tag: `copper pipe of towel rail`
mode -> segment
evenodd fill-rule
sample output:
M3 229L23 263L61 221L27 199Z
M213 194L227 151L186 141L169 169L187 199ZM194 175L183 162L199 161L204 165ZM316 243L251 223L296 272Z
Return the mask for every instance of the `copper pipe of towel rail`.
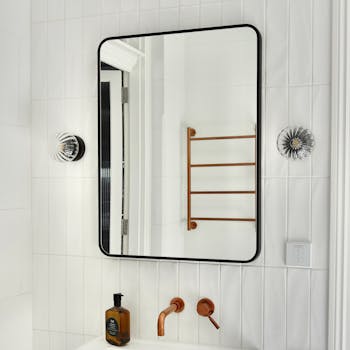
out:
M194 167L214 167L231 166L254 166L257 164L254 162L245 162L243 163L226 163L208 164L192 164L189 166Z
M192 191L191 194L254 194L257 192L255 191Z
M254 218L222 218L204 217L192 217L191 220L198 221L237 221L250 222L254 222L257 220Z
M241 135L237 136L226 136L208 137L193 137L189 140L194 141L213 140L217 140L234 139L245 139L256 138L256 135Z
M159 314L157 327L158 329L158 336L164 336L164 332L165 318L170 314L174 312L178 313L184 310L185 305L184 301L180 298L176 297L178 298L173 298L170 303L170 306L165 309Z
M195 223L191 223L191 171L191 144L190 140L194 135L195 137L196 133L195 129L188 127L187 130L187 229L188 231L197 227Z

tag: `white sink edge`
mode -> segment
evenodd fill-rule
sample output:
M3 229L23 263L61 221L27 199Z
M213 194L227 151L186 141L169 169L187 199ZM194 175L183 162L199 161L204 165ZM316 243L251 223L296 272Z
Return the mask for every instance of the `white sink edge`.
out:
M257 350L252 348L236 348L220 346L212 345L191 344L175 342L169 342L160 340L158 341L147 340L137 339L133 339L126 345L120 348L127 350L173 350L177 349L188 350ZM78 348L77 350L109 350L118 348L118 347L108 344L103 337L99 337L88 343Z

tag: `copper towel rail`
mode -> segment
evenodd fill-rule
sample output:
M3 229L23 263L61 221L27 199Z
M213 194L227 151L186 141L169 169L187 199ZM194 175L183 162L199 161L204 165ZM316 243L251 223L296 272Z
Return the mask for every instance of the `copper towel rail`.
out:
M191 142L194 141L219 140L236 139L256 139L256 135L247 135L229 136L207 137L195 137L196 133L195 129L188 127L187 130L187 184L188 182L187 191L187 229L190 230L196 229L197 225L196 221L230 221L251 222L255 222L257 218L231 218L209 217L192 217L191 214L191 195L209 195L216 194L220 195L227 194L256 194L256 190L232 191L192 191L191 174L191 169L195 167L216 167L239 166L256 166L256 162L229 163L207 164L191 164Z

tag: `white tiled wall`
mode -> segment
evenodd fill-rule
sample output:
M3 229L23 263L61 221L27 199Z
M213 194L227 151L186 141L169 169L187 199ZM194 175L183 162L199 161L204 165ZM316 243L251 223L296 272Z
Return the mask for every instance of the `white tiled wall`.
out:
M177 317L173 315L167 319L165 340L213 344L270 350L293 349L325 350L327 338L328 225L330 90L330 36L331 0L65 0L32 0L32 30L33 167L34 301L34 350L69 350L103 332L103 313L112 303L112 292L121 290L126 296L124 303L132 312L132 336L156 339L156 320L158 313L175 295L181 295L187 303L185 311ZM97 113L96 90L96 52L98 44L104 37L149 31L182 29L243 22L257 25L263 36L263 222L263 249L260 259L249 266L147 261L133 261L104 258L97 248ZM287 125L300 125L312 128L316 138L316 147L311 159L301 162L285 161L276 150L276 138L280 130ZM51 160L48 151L55 134L64 130L75 131L86 140L87 155L77 164L62 165ZM284 246L286 239L313 240L313 269L287 268L284 262ZM205 319L199 319L195 312L196 301L203 296L212 298L217 306L215 316L222 327L218 333Z
M30 0L15 0L10 2L0 2L0 40L1 44L0 65L0 155L1 161L0 184L0 234L1 238L0 251L0 348L11 350L20 347L24 349L30 349L31 337L31 306L32 272L31 268L32 254L30 223L30 198L31 186L30 163L31 159L30 148L30 105L31 101L30 90ZM13 338L18 330L18 322L21 322L22 337L17 344L13 344Z

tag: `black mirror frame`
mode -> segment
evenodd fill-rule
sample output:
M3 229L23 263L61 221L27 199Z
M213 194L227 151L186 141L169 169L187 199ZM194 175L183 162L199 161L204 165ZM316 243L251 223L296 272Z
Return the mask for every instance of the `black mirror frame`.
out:
M112 37L105 38L99 45L97 53L97 67L98 115L98 192L99 214L99 248L104 255L117 258L128 258L154 260L205 262L222 263L250 263L257 259L261 252L261 120L262 74L262 70L261 66L262 60L262 38L260 32L255 26L248 24L241 24L239 25L233 25L184 30L160 32ZM253 257L247 260L208 259L198 258L168 257L129 255L125 255L111 254L105 251L102 244L103 239L102 228L102 214L101 167L101 120L100 105L101 101L100 86L100 53L102 45L108 40L133 38L140 37L156 36L160 35L185 33L224 29L229 29L231 28L250 28L257 34L257 100L256 147L257 156L256 179L256 228L257 240L256 251Z

